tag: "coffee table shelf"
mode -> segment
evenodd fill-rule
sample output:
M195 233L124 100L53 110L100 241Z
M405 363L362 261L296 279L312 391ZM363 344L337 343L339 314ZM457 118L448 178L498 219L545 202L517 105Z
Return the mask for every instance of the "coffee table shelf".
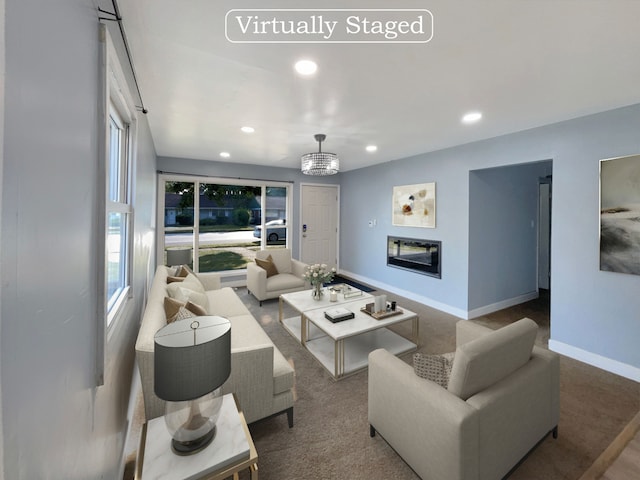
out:
M336 342L327 335L318 336L307 341L306 346L310 353L336 378L341 378L363 370L368 367L368 355L371 351L382 348L397 356L416 350L416 344L385 328L372 331L344 339L344 359L336 363Z

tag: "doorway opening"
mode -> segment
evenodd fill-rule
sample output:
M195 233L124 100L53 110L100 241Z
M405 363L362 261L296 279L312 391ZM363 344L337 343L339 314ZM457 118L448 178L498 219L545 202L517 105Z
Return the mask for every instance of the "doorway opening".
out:
M474 318L540 298L542 292L547 298L550 291L550 272L551 204L549 194L541 207L541 193L550 192L553 160L540 161L471 171L469 177L469 273L468 304L469 318ZM545 276L546 283L540 283L540 276ZM541 298L542 304L548 309L549 304Z

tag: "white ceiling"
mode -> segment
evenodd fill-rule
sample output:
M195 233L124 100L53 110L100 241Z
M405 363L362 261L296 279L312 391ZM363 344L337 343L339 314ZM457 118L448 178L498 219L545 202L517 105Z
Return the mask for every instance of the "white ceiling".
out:
M386 2L374 0L355 0L329 4L319 1L118 0L157 155L220 161L219 153L226 150L232 156L226 161L299 168L301 154L318 149L313 134L326 133L323 150L339 153L343 171L445 148L640 102L640 0L455 0ZM434 16L434 37L428 44L231 44L225 37L225 14L232 8L271 8L428 8ZM319 70L313 78L303 78L294 73L293 64L302 57L316 60ZM481 110L484 119L473 125L463 125L459 119L469 110ZM244 124L256 128L250 136L239 130ZM376 153L367 153L364 149L369 143L379 146Z

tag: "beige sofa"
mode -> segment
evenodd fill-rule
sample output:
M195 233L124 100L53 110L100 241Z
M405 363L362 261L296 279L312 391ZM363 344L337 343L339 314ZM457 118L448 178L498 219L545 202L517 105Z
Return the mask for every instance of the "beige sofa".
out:
M278 273L269 277L266 270L255 263L247 263L247 287L249 292L259 301L261 306L263 300L278 298L282 294L294 292L309 288L309 284L303 278L307 265L299 260L292 259L291 250L287 248L261 250L256 252L256 259L265 261L270 255Z
M208 303L208 313L229 319L231 326L231 375L222 388L223 393L234 393L248 423L280 413L287 413L290 428L293 423L293 400L294 369L273 343L233 290L229 287L221 288L219 277L215 274L199 274L198 278L204 287ZM154 334L167 323L163 301L167 293L167 278L176 269L163 266L159 266L154 276L136 343L136 356L141 378L146 420L164 415L164 402L154 394Z
M531 319L523 319L496 331L465 320L457 323L457 346L447 388L415 375L413 367L383 350L376 350L369 355L369 420L372 437L377 431L422 479L472 480L495 480L506 476L532 448L551 431L556 438L559 415L559 356L552 352L533 345L538 327Z

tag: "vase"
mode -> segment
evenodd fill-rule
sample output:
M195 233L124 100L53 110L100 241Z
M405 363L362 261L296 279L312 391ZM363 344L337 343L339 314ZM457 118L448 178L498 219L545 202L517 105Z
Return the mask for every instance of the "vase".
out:
M317 301L321 300L323 295L323 284L321 283L317 283L312 285L312 298Z

